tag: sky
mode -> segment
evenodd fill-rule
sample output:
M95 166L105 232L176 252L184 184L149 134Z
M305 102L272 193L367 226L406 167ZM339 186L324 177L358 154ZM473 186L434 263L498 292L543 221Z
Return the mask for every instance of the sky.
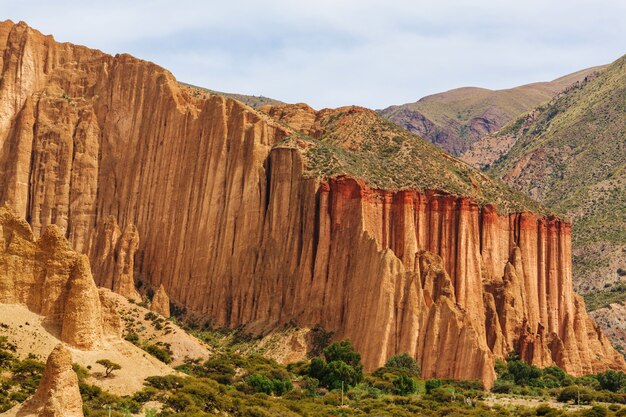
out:
M318 109L353 104L375 108L415 101L424 96L462 86L475 86L494 89L508 88L532 82L550 80L581 69L612 62L626 53L626 0L470 0L382 0L223 0L219 1L163 0L54 1L0 0L0 20L24 21L45 34L52 34L59 41L81 44L113 54L125 52L168 68L181 81L219 91L265 96L291 103L305 102Z

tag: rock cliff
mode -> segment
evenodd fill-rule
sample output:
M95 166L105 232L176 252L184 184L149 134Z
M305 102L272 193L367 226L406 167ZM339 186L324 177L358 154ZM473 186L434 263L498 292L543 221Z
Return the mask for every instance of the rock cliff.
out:
M130 294L132 281L139 278L155 288L162 286L172 300L219 326L244 326L257 333L288 323L322 327L353 340L369 369L381 365L389 355L406 351L416 356L425 376L482 379L488 387L494 379L493 361L516 348L526 360L543 366L556 363L575 375L612 367L624 369L624 362L585 313L583 301L572 292L569 224L527 212L508 214L511 207L523 207L506 188L414 137L384 124L374 112L357 108L316 112L303 106L270 108L264 114L231 99L181 88L166 70L126 55L111 56L71 44L59 44L22 24L0 23L1 74L0 97L0 197L30 222L36 235L51 224L63 231L75 249L90 255L97 283ZM388 161L356 160L353 152L368 150L404 157ZM392 191L378 185L410 176L412 183L395 184ZM378 182L371 173L382 173Z

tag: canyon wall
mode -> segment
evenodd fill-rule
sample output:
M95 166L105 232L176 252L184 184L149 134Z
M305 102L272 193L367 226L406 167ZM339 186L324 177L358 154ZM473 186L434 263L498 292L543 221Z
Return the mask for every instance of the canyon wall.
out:
M165 291L171 300L218 326L244 326L257 334L288 323L325 328L354 341L369 369L380 365L392 354L406 351L416 356L425 376L482 379L488 387L494 379L493 362L516 348L527 361L543 366L555 363L576 375L612 367L624 369L624 362L586 314L582 300L571 291L570 226L554 218L539 218L529 213L499 215L494 206L479 207L470 200L436 192L372 190L360 181L342 177L322 181L305 174L306 163L299 150L281 145L283 139L295 133L291 128L236 101L215 95L197 95L179 86L171 74L157 66L126 55L111 56L81 47L58 43L21 23L3 22L0 27L0 199L26 218L37 236L51 224L60 228L76 250L89 255L97 283L133 297L132 281L140 280Z

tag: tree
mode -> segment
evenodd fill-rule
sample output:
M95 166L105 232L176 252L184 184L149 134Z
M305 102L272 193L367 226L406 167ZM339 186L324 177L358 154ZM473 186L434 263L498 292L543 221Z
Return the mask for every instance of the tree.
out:
M337 361L333 361L327 364L324 371L324 375L321 381L322 384L330 389L340 389L342 386L342 382L346 387L350 386L354 386L362 380L362 373L360 373L353 367L342 361L338 360Z
M405 352L405 353L394 355L390 357L387 361L385 365L386 368L398 369L402 370L415 377L419 377L421 372L420 369L415 360L412 356Z
M417 390L417 385L414 379L406 375L400 375L393 380L393 391L395 394L404 396L415 393Z
M542 370L534 366L528 364L520 360L513 360L508 362L507 366L508 372L512 375L514 380L517 385L529 385L533 379L534 380L539 379L542 375Z
M337 361L341 361L356 369L358 368L362 370L361 356L360 353L355 350L349 338L329 345L324 351L324 355L327 363Z
M608 370L603 373L598 373L596 376L601 388L607 390L614 392L618 392L624 387L626 387L626 375L624 372L620 372L612 370Z
M309 369L309 376L318 380L322 386L332 389L340 389L343 383L346 387L355 385L362 381L363 377L363 365L361 361L361 356L354 348L351 342L347 339L329 345L324 351L324 357L325 361L320 358L314 358L311 362Z
M111 376L113 371L116 370L120 370L121 366L118 364L111 361L107 359L101 359L96 362L96 363L103 366L105 369L105 377L107 377Z

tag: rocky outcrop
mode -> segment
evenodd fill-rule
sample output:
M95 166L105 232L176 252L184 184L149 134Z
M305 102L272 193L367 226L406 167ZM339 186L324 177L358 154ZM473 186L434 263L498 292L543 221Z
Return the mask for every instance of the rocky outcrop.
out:
M0 303L15 304L25 304L31 311L45 316L45 324L47 328L65 342L78 348L89 349L98 344L102 337L103 318L101 313L99 293L91 275L89 262L86 256L73 251L57 225L48 225L40 238L35 240L29 225L25 221L18 219L12 211L6 208L0 208Z
M494 379L493 359L518 348L527 360L541 365L555 363L576 374L625 365L584 312L584 306L571 290L570 226L555 218L538 218L530 213L498 214L493 206L480 207L471 200L436 191L392 191L373 189L361 181L345 177L321 179L307 174L301 151L286 144L284 138L298 134L284 123L280 114L261 114L238 102L218 96L193 97L164 69L125 55L114 57L66 44L57 44L24 25L0 24L0 47L5 50L0 97L0 197L30 221L36 234L52 223L62 229L74 248L90 255L97 281L110 288L132 288L133 277L141 277L153 288L163 288L172 300L219 326L242 327L258 333L292 322L311 327L318 325L354 341L369 369L381 365L392 354L406 351L417 357L425 376L482 379L488 387ZM305 106L289 122L315 136L325 133L315 123L319 115ZM339 119L335 120L339 134L346 132L346 148L362 144ZM356 117L372 117L363 109L353 112ZM423 166L427 169L428 155L423 155ZM450 178L465 174L449 171Z
M170 316L170 300L164 287L162 283L154 294L150 308L151 308L151 311L155 312L167 318L171 317Z
M19 417L33 416L42 417L83 417L83 412L82 408L83 404L79 389L78 378L72 367L72 358L70 352L60 343L49 355L42 379L34 396L27 400L15 415Z

